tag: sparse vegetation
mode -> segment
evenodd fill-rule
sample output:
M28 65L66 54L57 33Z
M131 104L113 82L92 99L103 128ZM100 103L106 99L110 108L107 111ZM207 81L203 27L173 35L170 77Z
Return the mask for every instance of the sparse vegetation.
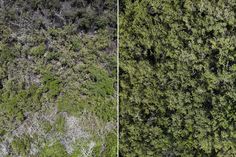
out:
M1 0L0 5L0 114L0 156L6 157L23 156L21 157L35 156L46 157L77 156L85 150L92 153L97 141L100 145L106 142L105 138L109 132L111 132L116 128L112 127L110 130L105 128L108 123L115 127L116 119L116 103L115 94L116 72L116 1L104 0L106 1L97 0L93 1L81 0L70 0L66 1L58 0L47 1L43 0ZM115 149L116 145L107 145L108 149ZM88 115L93 115L93 117L85 117ZM79 140L85 142L79 144Z

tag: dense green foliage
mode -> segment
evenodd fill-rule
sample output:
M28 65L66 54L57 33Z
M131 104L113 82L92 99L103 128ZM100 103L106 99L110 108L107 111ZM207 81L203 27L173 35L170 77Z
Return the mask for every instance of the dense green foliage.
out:
M26 157L30 156L55 157L77 156L81 154L82 150L86 153L91 154L97 145L104 145L103 147L99 147L98 156L103 153L110 157L116 156L112 150L116 150L116 144L105 145L112 140L105 138L112 132L114 132L116 124L116 99L115 95L116 71L116 1L109 0L2 0L0 2L0 156L19 156ZM85 141L82 144L78 141Z
M168 1L164 0L121 0L120 31L120 107L120 132L121 136L120 149L121 156L141 156L145 157L150 156L207 156L211 157L220 156L225 157L236 156L236 110L235 106L236 102L236 53L236 16L235 12L236 4L235 0L199 0L195 1L187 0L172 0Z

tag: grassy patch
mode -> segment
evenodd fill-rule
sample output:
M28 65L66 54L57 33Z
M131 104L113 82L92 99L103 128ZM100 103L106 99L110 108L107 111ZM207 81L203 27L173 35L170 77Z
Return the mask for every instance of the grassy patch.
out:
M14 154L18 156L27 157L30 149L30 140L31 140L30 138L26 136L23 136L19 138L15 138L12 142L11 144L11 148Z
M66 151L64 147L60 142L57 142L52 145L46 145L45 147L40 153L39 157L69 157L69 156Z
M62 116L58 116L56 119L54 126L54 127L58 132L63 133L65 130L65 118Z

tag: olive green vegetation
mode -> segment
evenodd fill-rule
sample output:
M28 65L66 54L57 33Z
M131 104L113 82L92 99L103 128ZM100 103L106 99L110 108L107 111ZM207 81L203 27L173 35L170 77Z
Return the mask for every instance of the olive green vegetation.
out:
M116 133L109 133L105 138L105 149L106 149L102 154L102 156L116 156L117 153L115 145L117 145L116 138L117 137Z
M20 156L24 157L33 156L47 157L74 156L83 155L84 152L89 156L104 156L111 157L116 156L116 136L115 132L116 120L116 93L115 89L116 85L116 1L110 0L96 0L92 1L86 0L2 0L0 4L0 111L0 156Z
M29 154L30 146L30 138L26 136L23 136L23 138L17 138L12 141L11 146L14 153L18 156L28 157L27 156L28 152Z
M193 156L225 157L236 156L236 110L235 106L236 100L236 31L236 21L235 16L236 1L232 0L206 0L202 1L198 0L194 1L188 0L172 0L168 1L164 0L121 0L120 31L120 155L132 157L137 156L184 156L188 157Z
M40 157L64 157L68 156L68 155L64 147L61 143L57 141L57 142L52 145L53 146L48 146L48 145L43 149L40 155Z

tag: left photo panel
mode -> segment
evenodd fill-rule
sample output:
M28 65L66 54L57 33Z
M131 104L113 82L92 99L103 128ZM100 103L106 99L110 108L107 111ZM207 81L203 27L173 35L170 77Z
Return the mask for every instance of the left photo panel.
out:
M0 157L85 157L113 157L117 156L117 74L117 0L111 0L0 0Z

